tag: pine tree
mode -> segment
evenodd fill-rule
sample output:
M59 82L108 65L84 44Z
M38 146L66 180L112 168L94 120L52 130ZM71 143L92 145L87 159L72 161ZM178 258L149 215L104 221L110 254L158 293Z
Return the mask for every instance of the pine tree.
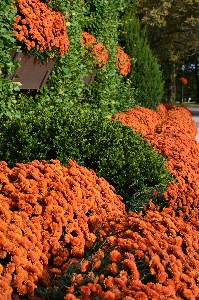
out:
M131 57L135 59L135 62L132 62L131 73L130 71L129 78L131 81L133 86L137 91L137 103L142 106L155 109L162 99L163 93L163 83L162 74L159 68L157 61L150 48L145 33L141 32L140 28L140 24L139 20L135 16L136 9L134 5L130 5L132 6L127 8L122 18L121 33L121 37L120 41L125 50Z

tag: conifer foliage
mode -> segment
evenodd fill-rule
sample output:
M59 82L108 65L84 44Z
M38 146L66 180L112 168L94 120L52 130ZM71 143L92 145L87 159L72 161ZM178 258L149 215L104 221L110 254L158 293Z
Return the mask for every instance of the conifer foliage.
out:
M162 75L159 69L157 61L154 55L150 49L145 33L140 31L140 24L139 20L135 17L135 7L131 5L126 10L123 16L121 30L121 43L125 48L125 50L135 61L131 70L129 77L132 83L132 86L137 89L137 103L145 107L152 108L156 108L159 102L161 101L163 93L163 82Z

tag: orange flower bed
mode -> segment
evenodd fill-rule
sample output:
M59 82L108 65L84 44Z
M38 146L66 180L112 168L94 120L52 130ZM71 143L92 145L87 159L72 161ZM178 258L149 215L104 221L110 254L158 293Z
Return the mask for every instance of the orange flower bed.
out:
M157 112L139 106L123 113L117 114L112 118L116 118L124 124L128 126L132 126L135 131L139 132L143 135L143 139L147 141L149 145L154 145L154 150L164 155L168 159L167 166L172 175L177 179L178 183L171 183L165 193L165 197L169 202L170 209L178 210L178 214L187 218L192 222L196 221L198 213L199 177L198 171L199 165L199 145L195 139L197 132L196 124L193 120L190 112L184 107L174 107L170 105L165 105L161 104L158 108Z
M46 4L41 2L38 0L18 0L17 4L17 8L18 14L14 17L15 23L13 24L14 34L17 40L24 43L28 50L35 48L41 52L47 50L51 52L51 58L53 55L53 51L57 50L62 57L67 51L69 46L69 42L68 37L66 31L66 27L61 13L52 10L48 8Z
M130 56L124 52L125 51L120 48L122 47L116 46L116 53L115 57L116 67L120 74L124 76L128 76L127 75L130 71L131 65Z
M183 218L170 215L166 212L159 212L152 202L150 207L145 216L134 213L130 213L127 220L123 224L124 227L122 233L116 233L119 237L115 239L114 244L109 238L109 245L102 248L90 258L82 262L71 280L71 285L68 286L68 291L65 295L65 300L76 299L80 300L99 299L127 300L152 299L162 300L171 299L196 299L199 294L198 278L199 266L199 234L198 229L193 226L188 222L183 221ZM78 290L83 294L78 297L77 294Z
M0 267L0 300L11 299L18 299L16 295L28 295L29 299L33 299L37 281L48 284L51 274L61 274L66 261L83 257L85 249L91 248L96 239L97 233L103 240L110 231L110 222L120 220L125 217L125 209L120 196L114 194L113 189L103 178L98 178L94 171L90 171L70 160L67 167L62 167L58 160L52 160L51 163L35 161L25 164L18 164L10 170L5 162L0 162L0 184L1 188L0 199L0 256L1 260Z
M87 54L90 50L91 52L91 58L96 59L97 61L97 66L103 68L107 62L108 60L108 51L102 43L97 43L96 38L90 34L86 32L82 32L82 43L85 45Z

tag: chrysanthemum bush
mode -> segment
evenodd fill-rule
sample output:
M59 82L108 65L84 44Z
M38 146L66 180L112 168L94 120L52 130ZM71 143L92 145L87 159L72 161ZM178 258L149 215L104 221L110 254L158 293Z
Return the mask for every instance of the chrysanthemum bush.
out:
M167 211L163 212L159 212L155 206L151 203L150 208L146 211L144 215L134 213L130 213L122 224L111 223L115 231L115 236L107 237L107 244L102 246L93 254L75 263L70 263L65 272L65 277L56 277L58 284L49 295L47 299L83 300L96 299L118 300L163 299L196 299L199 294L198 279L198 248L199 250L198 242L199 236L197 228L179 217L167 213Z
M21 0L17 0L17 14L14 18L15 22L13 26L15 36L18 42L22 43L22 47L25 46L24 48L28 50L36 49L40 52L44 52L46 50L50 53L50 57L52 57L58 52L61 57L67 52L69 46L69 42L63 17L60 12L54 11L48 8L46 4L41 2L38 0L27 0L29 1Z
M90 57L96 60L96 62L97 66L103 68L108 61L108 51L102 43L97 43L97 41L95 37L89 33L87 32L82 32L82 43L85 45L86 49L86 53L90 53ZM118 70L121 75L126 76L130 71L131 65L131 61L130 56L126 53L124 51L119 45L115 46L115 52L116 50L115 59L116 69Z
M131 64L130 56L126 53L124 51L121 47L117 45L116 48L116 56L115 54L116 67L120 74L124 76L128 76L126 75L130 72Z
M98 235L102 238L111 232L110 222L121 220L126 216L124 205L121 201L121 197L113 193L113 188L102 178L98 178L95 173L77 165L74 161L69 161L68 166L63 168L58 161L54 160L49 164L45 161L35 161L25 164L19 164L10 170L5 162L0 162L0 180L1 184L0 203L0 212L1 216L0 225L0 299L19 299L18 295L28 295L29 299L34 299L34 290L39 279L40 284L48 284L52 275L61 273L65 269L64 264L71 258L80 258L84 256L85 249L91 248Z
M95 60L94 65L96 64L99 67L103 68L107 62L108 60L108 51L102 43L97 43L97 41L95 37L87 32L82 32L82 42L85 46L86 48L86 52L89 53L91 58Z

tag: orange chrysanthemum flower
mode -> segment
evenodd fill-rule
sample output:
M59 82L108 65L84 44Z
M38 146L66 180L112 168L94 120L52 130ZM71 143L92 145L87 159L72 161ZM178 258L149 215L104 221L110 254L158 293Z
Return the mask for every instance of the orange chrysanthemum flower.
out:
M117 263L121 260L121 256L122 257L120 252L118 250L114 250L110 252L109 257L112 262Z
M116 46L116 53L115 57L116 67L120 74L124 76L128 76L127 75L130 71L131 65L130 56L124 52L125 51L120 48L122 47Z
M97 43L96 38L90 34L86 32L82 32L82 43L85 45L87 53L89 50L91 53L91 58L95 59L97 62L96 61L97 66L103 68L107 62L108 60L108 51L102 43Z
M0 286L0 293L6 294L8 289L12 296L12 285L22 294L29 296L34 294L38 280L47 286L56 275L62 275L70 264L75 264L83 257L87 242L94 243L97 237L93 232L99 233L104 223L104 230L109 230L109 220L117 221L118 217L121 221L126 218L125 209L120 197L113 192L113 188L103 179L99 179L94 171L90 171L70 160L67 167L63 167L58 160L52 160L50 164L45 161L40 162L35 160L26 164L17 164L13 169L9 169L5 162L0 162L0 183L1 187L0 200L0 211L1 215L0 226L0 254L2 261L0 268L1 277ZM84 260L78 269L95 283L98 279L93 272L89 272L89 265L94 268L99 268L101 263L100 259L105 255L101 249L88 261ZM74 288L81 285L83 281L83 275L78 273L71 278L73 285L66 296L70 299L71 295L69 295ZM86 214L89 208L91 218L93 214L98 222L92 223L92 229L88 224L89 219ZM93 292L96 286L89 285ZM5 257L11 257L6 262ZM106 211L103 209L106 203ZM106 240L106 234L102 239Z
M15 23L13 24L13 28L16 39L20 42L23 42L28 50L35 48L42 52L46 50L51 51L49 52L58 51L61 57L67 52L69 46L69 42L63 17L62 17L61 13L52 10L48 8L46 4L37 0L18 0L17 5L17 14L14 18ZM51 53L51 57L55 54Z
M86 295L90 295L91 293L91 292L88 286L81 286L81 288L80 289L82 293Z

